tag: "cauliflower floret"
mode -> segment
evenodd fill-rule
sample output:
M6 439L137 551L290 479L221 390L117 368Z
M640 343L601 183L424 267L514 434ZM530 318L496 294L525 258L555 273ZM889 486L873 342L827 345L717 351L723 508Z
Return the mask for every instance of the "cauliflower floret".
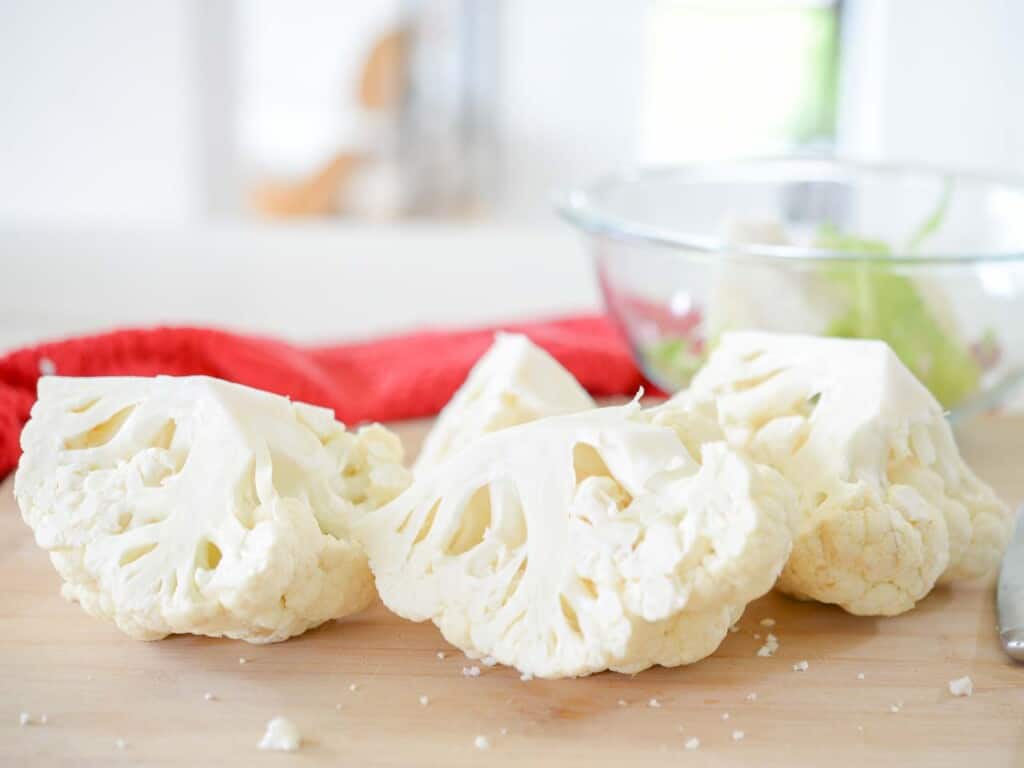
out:
M435 425L425 440L415 464L416 472L428 470L484 434L549 416L584 411L595 407L595 403L570 373L545 351L532 343L525 335L497 333L493 344L474 366L464 383L441 412Z
M751 332L726 334L689 389L664 407L698 408L712 398L728 442L757 461L773 466L794 484L799 498L793 553L780 579L779 588L796 596L839 605L853 614L894 615L909 610L938 582L983 575L996 566L1010 533L1010 510L962 461L941 407L885 343Z
M278 641L367 606L373 596L372 578L360 548L351 540L350 529L360 516L397 496L410 483L398 438L376 425L349 434L330 411L212 378L44 378L39 382L39 399L22 434L23 455L15 480L15 492L23 517L65 581L61 592L91 615L110 618L128 635L149 641L177 633L225 636L261 643Z
M841 296L831 282L818 271L793 269L790 264L767 261L754 264L748 260L724 258L714 262L705 322L708 337L715 338L725 331L755 328L784 332L824 332L835 315ZM791 245L791 238L781 222L773 219L747 219L729 218L724 222L720 236L724 248L754 245ZM779 301L779 296L786 296L786 301Z
M694 662L714 652L748 602L770 590L790 551L789 510L795 502L788 484L773 470L751 464L721 442L708 443L693 457L676 431L685 429L684 419L663 427L636 404L547 418L481 437L472 446L416 480L406 494L359 522L355 534L366 549L382 600L394 612L413 621L433 620L447 640L473 657L489 656L535 677L580 676L607 669L633 673L655 664L670 666Z

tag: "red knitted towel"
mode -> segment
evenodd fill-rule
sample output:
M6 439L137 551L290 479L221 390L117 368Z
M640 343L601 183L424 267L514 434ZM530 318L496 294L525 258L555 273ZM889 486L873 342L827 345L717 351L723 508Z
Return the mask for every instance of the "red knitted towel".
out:
M77 376L122 375L211 375L334 409L338 419L350 424L373 420L385 421L427 416L437 413L464 380L470 368L490 345L495 328L450 332L420 332L371 342L324 346L302 346L271 339L197 328L159 328L119 331L39 345L0 357L0 480L13 469L20 455L19 436L35 398L37 378L44 373ZM583 316L546 322L507 325L500 328L524 333L558 360L595 396L632 395L643 382L624 339L604 316Z

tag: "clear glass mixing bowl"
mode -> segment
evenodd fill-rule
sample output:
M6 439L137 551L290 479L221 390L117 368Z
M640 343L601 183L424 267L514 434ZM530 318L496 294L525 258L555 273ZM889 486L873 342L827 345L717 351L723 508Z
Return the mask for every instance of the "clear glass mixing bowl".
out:
M1024 183L920 168L869 165L823 158L779 158L638 171L609 176L568 194L557 206L562 216L583 231L610 314L628 337L638 362L652 382L669 392L685 387L720 333L738 328L885 340L946 407L958 415L1007 402L1024 382Z

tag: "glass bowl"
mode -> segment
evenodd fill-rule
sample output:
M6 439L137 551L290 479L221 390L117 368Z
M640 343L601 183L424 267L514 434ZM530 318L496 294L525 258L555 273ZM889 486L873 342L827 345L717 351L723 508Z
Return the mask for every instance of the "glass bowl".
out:
M1024 368L1024 183L921 168L870 165L831 159L798 157L739 161L700 166L649 169L609 176L569 193L557 206L562 216L582 231L610 314L628 337L638 363L651 381L669 393L685 387L722 331L751 329L885 340L945 407L957 415L1006 403L1020 389Z

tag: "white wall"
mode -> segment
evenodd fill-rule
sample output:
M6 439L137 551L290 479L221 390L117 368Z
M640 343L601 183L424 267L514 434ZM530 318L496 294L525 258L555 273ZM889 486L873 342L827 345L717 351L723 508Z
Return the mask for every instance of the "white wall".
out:
M844 66L846 78L841 109L839 145L845 151L861 157L913 161L959 168L1024 175L1024 2L1013 0L850 0Z
M269 160L275 146L290 159L305 146L324 147L330 136L315 136L316 115L296 127L291 121L302 105L318 102L345 67L348 34L378 22L363 5L394 9L396 0L275 2L241 5L235 0L2 0L0 16L0 221L57 224L183 224L231 211L230 196L238 193L240 153L261 146ZM840 148L867 157L914 160L1024 174L1024 3L1019 0L848 0L846 82L841 121ZM647 0L559 0L556 12L547 0L507 0L503 6L502 75L499 96L506 176L503 212L518 220L551 221L549 194L608 168L628 164L638 155L638 116L642 100ZM309 59L318 76L299 82L275 63L309 38ZM337 112L328 104L324 131L343 133L345 92L339 87ZM214 68L217 55L236 60L238 101L230 101L232 67ZM229 35L250 36L253 46L232 48ZM273 37L264 33L286 23L290 12L294 28ZM309 19L326 19L315 38L308 36ZM239 147L235 117L250 121ZM337 28L339 50L336 61L329 46Z
M202 202L195 93L193 3L146 0L92 0L83 3L58 0L4 0L0 6L0 221L44 221L48 223L179 223L197 215Z
M518 218L550 220L550 195L575 182L585 181L595 174L628 163L634 155L639 107L645 2L623 2L619 0L559 0L557 7L547 0L510 0L504 7L501 71L500 118L506 183L502 200L505 214Z

